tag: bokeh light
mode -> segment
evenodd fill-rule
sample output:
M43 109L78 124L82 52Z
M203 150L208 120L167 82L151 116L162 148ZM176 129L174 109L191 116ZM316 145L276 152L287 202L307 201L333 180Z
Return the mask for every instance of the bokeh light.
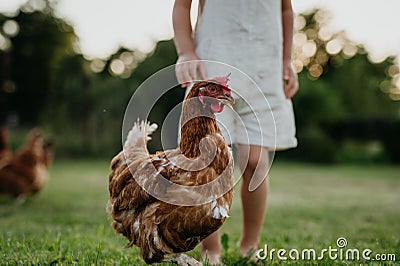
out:
M298 59L294 59L293 61L293 65L294 69L296 72L296 73L300 73L303 69L304 66L303 65L302 61Z
M382 63L387 57L385 56L387 55L379 54L373 54L369 53L367 56L368 59L371 63L376 64Z
M315 14L314 18L320 25L324 25L328 23L331 19L331 17L332 17L330 12L323 9L319 9Z
M90 68L94 73L98 73L103 71L106 64L103 60L99 59L97 59L93 60L90 64Z
M307 41L307 35L303 32L297 32L294 36L293 38L294 42L297 46L301 45Z
M108 65L108 70L111 75L121 78L125 79L131 76L133 71L138 65L141 62L146 58L146 54L136 50L137 51L128 50L124 49L112 56L111 59L95 59L91 61L90 67L93 72L97 73L103 71L106 65ZM109 63L106 62L109 61Z
M302 50L303 54L308 57L310 57L314 56L317 50L317 47L315 42L313 41L308 41L303 45Z
M123 74L123 73L125 70L125 66L123 61L119 59L113 59L111 62L109 69L110 73L113 75L118 75L116 76Z
M326 46L326 50L329 54L334 55L338 54L342 49L343 47L343 45L341 41L337 39L333 39L329 41Z
M343 48L343 53L346 58L350 58L356 55L356 54L358 50L357 46L351 43L346 43Z
M319 31L318 34L319 38L324 41L327 41L331 39L333 35L333 33L329 28L328 26L322 26Z
M393 77L398 74L400 73L400 71L399 66L395 65L391 65L387 70L387 74L391 77Z
M120 58L124 63L125 65L129 65L128 66L133 64L134 62L134 57L132 53L127 51L126 51L122 53L121 52Z
M43 0L30 0L22 7L22 11L28 13L32 13L32 12L44 10L46 7L46 2Z
M294 19L294 27L296 31L298 31L302 29L306 26L306 21L304 17L302 16L296 16Z
M8 38L4 36L0 33L0 50L4 51L8 51L11 47L11 42Z
M319 64L313 64L309 69L309 73L312 78L318 78L322 75L323 71L323 69L321 65Z
M396 73L398 74L394 74L392 79L390 83L390 81L385 82L385 81L380 84L380 88L383 92L388 93L390 98L395 101L399 101L400 99L400 73ZM391 71L395 71L395 68L394 70Z
M18 23L14 20L10 20L12 19L5 21L2 28L4 33L9 37L13 37L17 35L19 32L19 27Z

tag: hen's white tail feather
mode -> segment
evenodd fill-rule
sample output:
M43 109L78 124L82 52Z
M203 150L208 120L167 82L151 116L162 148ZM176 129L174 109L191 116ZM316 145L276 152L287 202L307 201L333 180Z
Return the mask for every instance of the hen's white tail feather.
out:
M124 144L124 148L127 149L132 148L137 145L146 145L147 141L151 139L150 135L157 129L158 125L154 123L152 124L146 120L144 120L140 121L139 118L134 124L132 128L129 132L126 140Z

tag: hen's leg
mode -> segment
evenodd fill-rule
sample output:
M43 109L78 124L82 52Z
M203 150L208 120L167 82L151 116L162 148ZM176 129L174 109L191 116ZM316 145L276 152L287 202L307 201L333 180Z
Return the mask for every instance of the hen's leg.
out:
M180 254L173 254L165 255L163 261L165 262L169 262L174 263L181 266L202 266L202 263L201 263L195 259L194 258L182 253L178 253Z

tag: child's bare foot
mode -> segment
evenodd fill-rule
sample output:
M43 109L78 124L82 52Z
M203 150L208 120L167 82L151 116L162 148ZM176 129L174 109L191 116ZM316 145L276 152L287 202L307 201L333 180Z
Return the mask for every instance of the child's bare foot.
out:
M240 250L242 257L250 257L251 255L251 260L256 261L256 253L258 245L258 243L244 243L243 239L240 243Z

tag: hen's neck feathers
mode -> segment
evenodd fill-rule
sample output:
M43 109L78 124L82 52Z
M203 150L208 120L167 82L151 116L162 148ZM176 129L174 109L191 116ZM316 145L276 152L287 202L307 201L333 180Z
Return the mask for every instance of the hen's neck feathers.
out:
M181 137L179 146L182 153L189 158L194 158L200 156L199 144L202 138L203 138L207 135L214 135L221 132L217 125L214 113L211 110L210 106L203 107L198 98L199 89L207 85L207 82L200 82L195 84L186 97L183 104L181 120Z

